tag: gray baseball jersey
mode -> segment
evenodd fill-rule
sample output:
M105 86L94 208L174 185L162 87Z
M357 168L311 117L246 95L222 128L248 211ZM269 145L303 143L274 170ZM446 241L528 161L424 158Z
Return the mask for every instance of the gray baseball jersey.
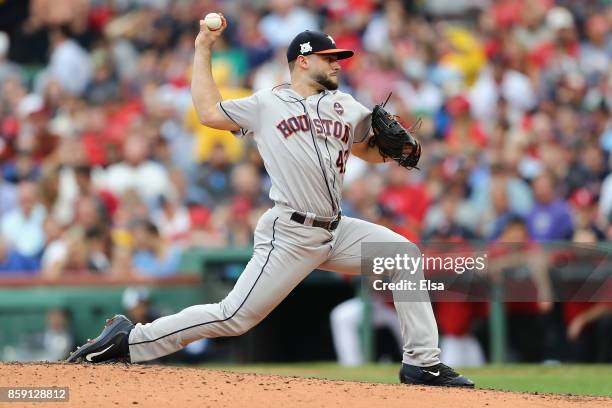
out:
M305 98L286 86L269 90L262 90L247 98L222 102L217 106L242 129L237 134L253 136L272 181L270 197L277 204L261 217L255 230L253 255L230 293L221 302L189 307L174 315L163 317L145 325L137 324L128 336L131 362L151 360L177 351L196 339L239 335L253 327L269 314L312 270L317 269L350 274L360 274L362 242L406 243L407 239L385 227L358 219L343 216L334 231L294 221L292 215L295 210L328 221L336 217L339 211L343 177L349 153L354 142L363 142L369 132L371 112L348 95L339 91L327 91ZM439 362L437 327L430 302L395 302L404 344L404 363L421 366L431 366ZM407 278L405 269L390 272L391 281L397 282ZM410 244L410 256L419 257L420 251L416 245Z
M240 127L239 135L253 136L272 182L270 193L271 200L302 212L310 212L322 217L331 217L337 215L340 206L343 178L347 161L353 142L362 142L369 132L371 111L355 100L351 95L338 91L327 91L304 98L286 85L270 89L262 90L246 98L221 102L219 108Z

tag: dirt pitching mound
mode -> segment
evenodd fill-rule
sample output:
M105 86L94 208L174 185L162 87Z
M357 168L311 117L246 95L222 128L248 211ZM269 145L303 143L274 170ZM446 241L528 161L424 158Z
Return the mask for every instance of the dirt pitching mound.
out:
M236 373L214 370L141 365L99 365L52 363L23 364L19 363L0 364L0 387L69 387L69 403L12 403L0 402L0 407L21 407L52 408L69 407L89 408L128 407L222 407L363 407L374 408L409 407L413 408L426 407L510 407L515 408L530 407L612 407L612 399L600 397L577 397L527 394L480 390L464 390L341 381Z

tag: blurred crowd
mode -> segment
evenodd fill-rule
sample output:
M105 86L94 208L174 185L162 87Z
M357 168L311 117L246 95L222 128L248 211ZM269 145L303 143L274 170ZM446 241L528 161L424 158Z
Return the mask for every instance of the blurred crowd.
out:
M184 249L250 245L258 216L272 204L267 197L270 182L254 143L199 124L190 99L190 72L199 18L212 11L223 12L230 24L213 52L213 74L224 99L239 98L259 89L290 81L284 50L294 35L305 29L326 31L340 47L354 49L356 56L343 62L342 88L370 108L394 92L387 106L409 127L419 118L423 120L417 134L424 146L419 171L408 172L394 164L370 165L351 156L345 177L343 213L386 225L414 241L451 237L496 240L513 232L508 229L522 224L529 240L561 240L590 243L612 239L611 119L612 89L612 4L605 0L464 0L460 1L418 0L267 0L251 1L151 0L7 0L0 3L0 272L40 274L49 278L77 274L169 276L178 272Z
M258 215L271 204L266 197L270 183L255 147L224 132L200 126L191 103L189 87L193 44L199 17L213 10L225 13L230 27L214 48L213 72L224 98L236 98L289 80L284 47L302 29L323 30L334 37L339 47L356 49L356 57L343 62L343 87L368 107L381 102L393 91L389 107L409 126L419 117L423 121L418 133L424 147L421 172L408 173L394 165L372 166L352 158L346 174L344 213L388 225L416 242L451 230L471 238L498 239L510 219L523 219L531 239L594 242L612 237L612 177L608 177L612 136L609 107L612 100L612 8L603 1L467 1L449 6L437 1L315 1L275 0L256 2L166 1L162 0L64 1L3 2L0 24L0 154L1 270L34 271L56 277L73 271L120 274L129 271L160 276L177 272L182 249L191 246L249 245Z

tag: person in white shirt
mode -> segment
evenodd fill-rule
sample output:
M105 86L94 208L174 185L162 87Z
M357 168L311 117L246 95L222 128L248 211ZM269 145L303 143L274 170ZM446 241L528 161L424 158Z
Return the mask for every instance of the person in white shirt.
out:
M33 182L25 181L18 185L18 207L5 214L0 224L0 229L2 238L9 246L17 251L20 255L28 257L35 257L39 256L45 244L45 235L43 229L43 225L46 215L46 211L42 204L38 203L36 186Z
M476 118L487 125L489 125L494 122L498 115L498 103L501 97L507 101L509 108L508 118L513 124L520 120L523 113L535 107L537 103L537 97L530 79L524 74L518 71L506 68L502 60L498 59L494 60L491 67L482 71L477 81L471 90L469 96L472 114Z
M443 103L443 95L441 90L435 85L427 79L427 68L422 60L414 59L409 59L403 64L404 72L408 80L398 82L397 87L398 95L407 106L410 111L418 115L433 115L439 110Z
M50 31L50 39L53 51L52 51L48 69L49 78L59 82L63 90L72 95L81 95L92 77L93 70L90 58L88 54L77 42L70 38L70 32L67 26L62 25Z
M160 164L152 160L147 159L149 152L146 139L138 135L133 135L128 137L124 144L123 150L124 156L124 161L112 165L107 169L104 179L105 187L115 194L119 196L131 189L135 190L149 205L161 195L169 196L172 195L173 191L167 170Z
M295 0L268 0L269 9L273 11L260 21L259 28L270 45L276 48L280 48L287 47L293 38L299 33L304 30L318 30L318 24L315 15L306 9L297 6Z

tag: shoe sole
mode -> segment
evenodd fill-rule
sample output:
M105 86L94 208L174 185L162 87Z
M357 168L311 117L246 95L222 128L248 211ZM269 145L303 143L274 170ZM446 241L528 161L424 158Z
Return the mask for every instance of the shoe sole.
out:
M427 386L438 387L459 388L475 388L475 384L464 384L466 385L460 384L438 384L419 382L406 382L400 379L400 383L406 385Z

